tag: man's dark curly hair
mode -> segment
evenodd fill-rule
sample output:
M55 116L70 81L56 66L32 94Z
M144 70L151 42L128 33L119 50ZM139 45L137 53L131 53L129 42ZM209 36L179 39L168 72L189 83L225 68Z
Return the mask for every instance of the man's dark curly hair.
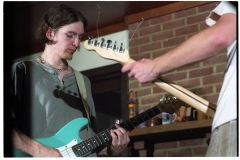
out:
M73 23L81 21L86 29L87 24L87 20L86 19L81 13L81 12L76 9L75 9L63 4L59 4L52 8L51 8L42 16L39 27L38 28L36 31L36 39L40 41L42 43L52 44L53 42L46 37L46 33L49 27L50 27L55 31L56 31L63 26Z

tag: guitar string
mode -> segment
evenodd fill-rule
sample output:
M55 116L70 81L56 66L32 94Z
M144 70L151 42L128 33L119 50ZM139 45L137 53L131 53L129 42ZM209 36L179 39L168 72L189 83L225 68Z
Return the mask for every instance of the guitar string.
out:
M127 49L129 50L129 46L130 42L132 39L132 38L139 27L143 22L144 20L144 18L142 18L141 22L138 24L133 33L131 36L130 40L129 38ZM128 34L128 31L123 37L118 39L118 41L120 41L125 38Z
M99 37L98 25L99 21L100 13L101 9L99 5L97 3L97 8L98 6L99 10L97 21L96 27L97 29L97 37L98 35L97 40Z

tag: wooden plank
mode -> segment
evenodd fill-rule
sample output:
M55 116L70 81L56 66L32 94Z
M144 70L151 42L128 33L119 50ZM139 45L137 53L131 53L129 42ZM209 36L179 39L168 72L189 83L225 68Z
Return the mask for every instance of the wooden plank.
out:
M143 18L145 20L160 16L171 13L179 11L190 8L205 4L212 2L210 1L181 1L183 2L178 2L171 4L163 6L149 10L142 12L141 12L131 15L125 17L125 21L126 25L128 25L136 22L140 22L142 19Z
M153 134L167 132L183 130L189 129L200 128L207 127L211 127L212 123L212 119L206 119L204 120L192 121L186 122L176 123L165 125L161 125L150 127L141 128L137 128L132 131L129 136L132 137L137 136L141 136Z

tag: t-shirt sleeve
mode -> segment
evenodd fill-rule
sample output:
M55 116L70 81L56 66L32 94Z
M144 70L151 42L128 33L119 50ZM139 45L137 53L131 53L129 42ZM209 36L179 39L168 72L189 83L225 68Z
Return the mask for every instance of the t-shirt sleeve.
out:
M207 25L212 26L217 22L211 18L211 16L213 13L213 12L220 16L221 16L228 13L235 14L236 16L236 6L235 8L234 4L231 3L226 1L222 1L215 9L211 11L209 15L206 19L206 21L205 19Z

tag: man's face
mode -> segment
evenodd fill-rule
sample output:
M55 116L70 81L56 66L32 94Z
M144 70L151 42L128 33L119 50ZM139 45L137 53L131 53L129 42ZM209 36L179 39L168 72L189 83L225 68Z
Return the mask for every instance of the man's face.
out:
M76 22L62 27L56 32L54 33L54 37L53 41L57 42L55 43L57 44L53 44L55 54L56 54L63 59L71 60L74 53L80 45L82 35L84 34L84 27L82 22Z

